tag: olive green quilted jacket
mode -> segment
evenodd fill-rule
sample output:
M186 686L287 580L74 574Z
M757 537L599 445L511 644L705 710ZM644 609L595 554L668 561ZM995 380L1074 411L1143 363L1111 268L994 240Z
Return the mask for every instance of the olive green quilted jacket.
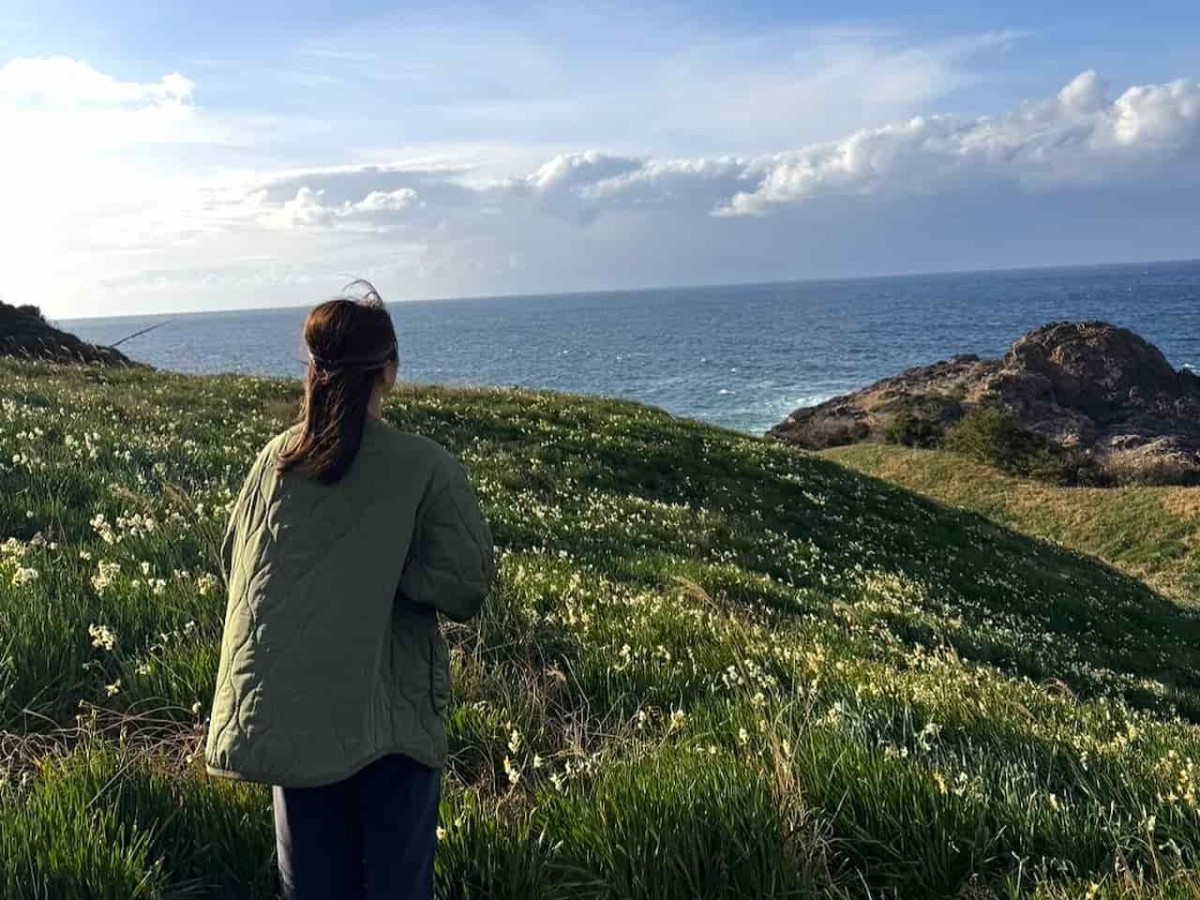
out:
M257 457L236 502L222 546L222 561L228 581L228 604L205 755L209 773L288 787L316 786L344 779L384 754L402 753L428 766L439 767L446 757L444 714L450 691L449 657L436 620L439 612L461 622L478 613L494 571L492 537L461 464L438 444L369 418L358 455L341 482L328 486L294 472L278 475L273 464L298 425L274 437Z

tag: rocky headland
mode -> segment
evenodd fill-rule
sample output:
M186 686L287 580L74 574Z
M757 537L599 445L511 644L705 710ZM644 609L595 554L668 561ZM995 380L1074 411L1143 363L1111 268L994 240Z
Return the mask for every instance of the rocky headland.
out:
M933 447L975 409L1001 410L1023 431L1055 451L1089 460L1108 481L1195 482L1200 475L1200 376L1187 369L1176 370L1159 349L1132 331L1101 322L1051 323L1020 337L1000 360L961 355L927 366L914 368L853 393L793 412L768 434L811 450L873 440Z
M47 322L38 308L30 305L15 306L0 301L0 357L15 357L26 359L70 363L89 363L127 367L144 367L113 348L88 343L69 333L56 328Z

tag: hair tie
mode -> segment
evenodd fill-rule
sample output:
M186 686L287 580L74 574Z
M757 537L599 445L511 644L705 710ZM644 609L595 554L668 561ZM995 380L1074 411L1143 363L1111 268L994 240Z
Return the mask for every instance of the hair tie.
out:
M310 352L310 370L311 376L314 382L321 385L327 385L332 379L331 367L328 361Z
M396 348L394 343L383 355L369 357L349 357L335 361L329 360L309 351L310 363L315 369L317 383L326 384L336 375L348 370L368 371L383 368L396 357Z

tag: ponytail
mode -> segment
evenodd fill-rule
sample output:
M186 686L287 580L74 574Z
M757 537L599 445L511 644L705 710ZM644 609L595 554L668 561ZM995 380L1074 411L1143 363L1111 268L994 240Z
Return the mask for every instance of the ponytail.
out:
M357 282L368 290L362 299L339 298L319 305L308 315L303 334L310 356L300 417L302 428L299 440L279 457L276 469L281 473L293 470L326 484L335 483L346 474L359 451L372 395L386 367L398 361L396 337L390 317L377 292L366 282Z

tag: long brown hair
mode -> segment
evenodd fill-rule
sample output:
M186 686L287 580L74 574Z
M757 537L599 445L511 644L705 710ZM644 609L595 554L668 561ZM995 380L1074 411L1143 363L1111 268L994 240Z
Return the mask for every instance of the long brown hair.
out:
M303 335L310 356L299 422L303 425L299 441L280 455L276 469L281 473L294 470L329 485L345 476L360 448L371 396L387 365L398 361L397 343L393 323L377 291L366 281L355 281L346 290L362 289L361 297L346 295L320 304L311 311L305 323Z

